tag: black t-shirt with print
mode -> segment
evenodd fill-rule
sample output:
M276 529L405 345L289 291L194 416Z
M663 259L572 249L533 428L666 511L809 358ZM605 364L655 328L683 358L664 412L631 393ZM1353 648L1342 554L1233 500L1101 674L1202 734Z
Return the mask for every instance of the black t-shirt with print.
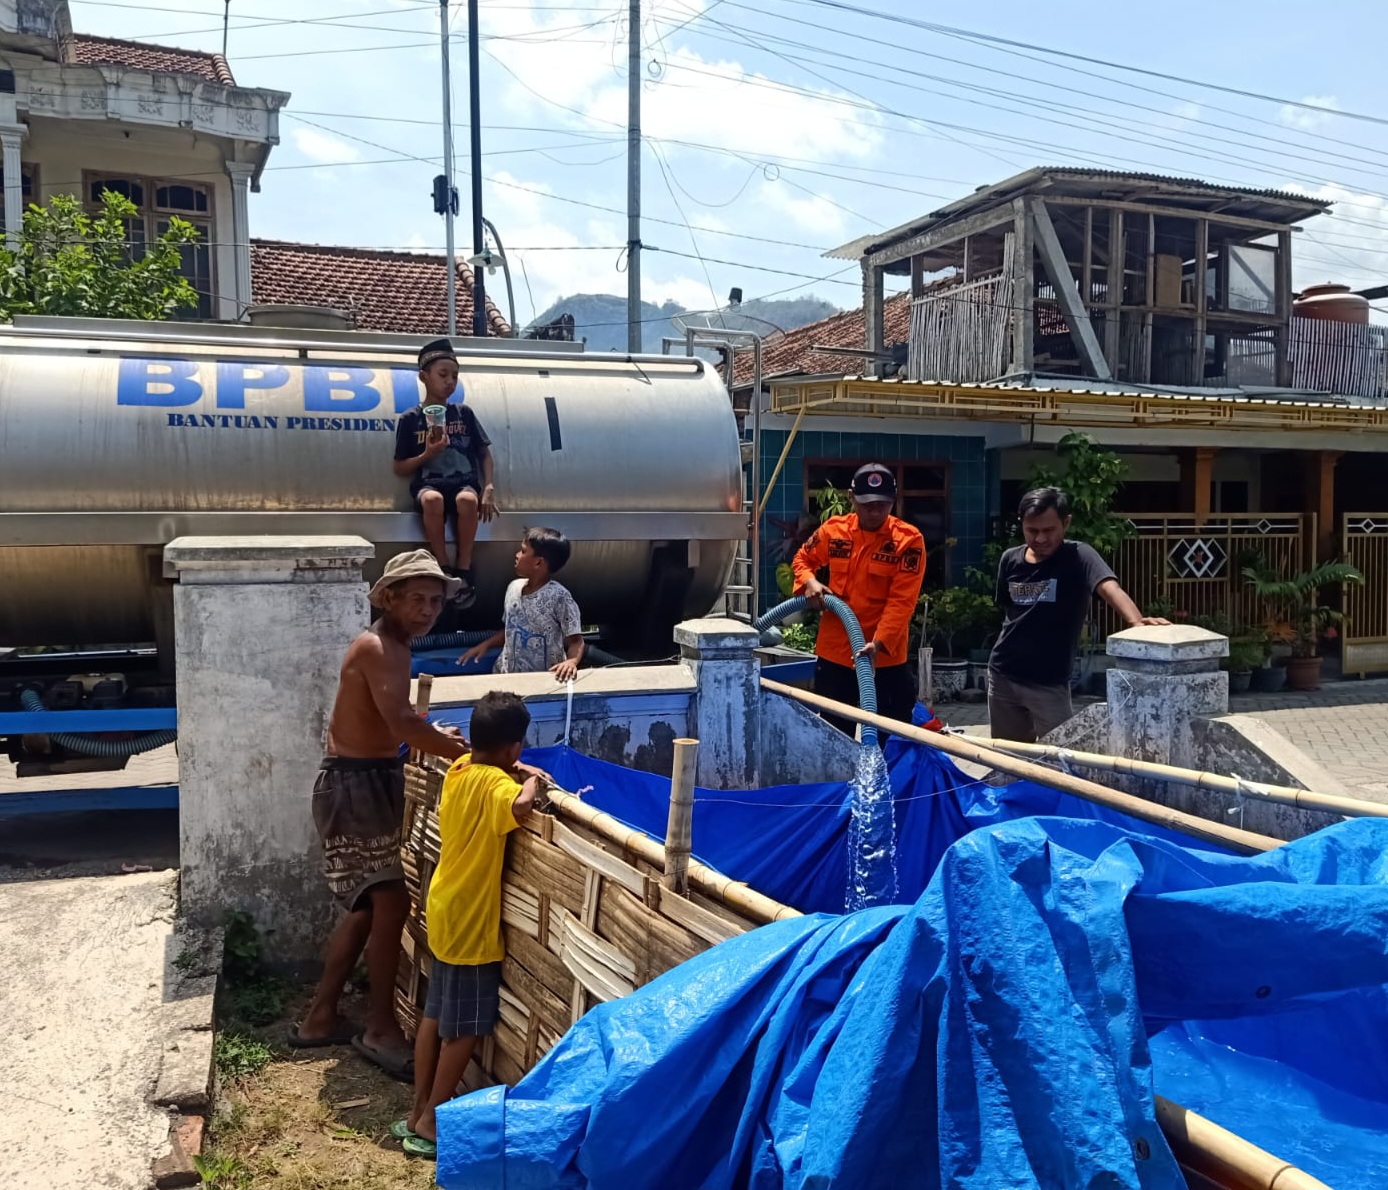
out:
M412 476L410 488L412 495L427 486L461 487L465 485L481 486L481 459L483 450L490 446L490 440L471 408L463 404L450 403L446 407L446 431L450 444L442 453L426 463ZM397 420L397 437L394 458L398 460L414 458L425 452L428 423L421 404L403 414Z
M1093 595L1100 583L1116 576L1101 556L1088 544L1066 541L1047 560L1028 563L1025 545L1007 550L1000 560L995 600L1003 615L1003 625L989 661L990 669L1016 682L1032 685L1056 686L1069 683L1079 636Z

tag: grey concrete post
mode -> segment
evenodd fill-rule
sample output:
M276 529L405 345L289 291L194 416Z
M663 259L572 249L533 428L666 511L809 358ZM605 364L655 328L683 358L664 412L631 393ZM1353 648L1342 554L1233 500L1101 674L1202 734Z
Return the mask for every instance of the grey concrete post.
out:
M693 672L697 684L691 721L691 734L700 741L697 778L699 786L716 789L748 789L757 787L760 750L760 667L755 655L760 635L744 622L726 618L707 618L682 622L675 627L674 638L680 649L682 661Z
M1194 626L1140 626L1108 636L1107 653L1114 659L1106 675L1111 753L1122 757L1195 768L1198 754L1193 721L1228 712L1228 675L1217 667L1220 658L1228 654L1228 638Z
M183 913L194 923L217 923L228 909L249 912L266 936L268 954L277 961L298 964L317 959L333 911L321 873L321 852L311 817L311 796L345 648L370 620L362 567L375 551L360 537L266 537L183 537L169 543L164 554L166 573L179 578L174 594L180 781L181 895Z

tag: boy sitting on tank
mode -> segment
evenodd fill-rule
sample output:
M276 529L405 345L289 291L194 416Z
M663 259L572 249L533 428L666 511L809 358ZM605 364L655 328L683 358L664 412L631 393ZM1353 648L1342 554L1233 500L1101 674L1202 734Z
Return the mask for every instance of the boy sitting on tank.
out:
M418 550L391 558L368 597L382 615L350 645L345 657L325 742L325 755L312 796L312 815L323 845L324 872L330 892L345 913L328 940L322 976L305 1017L289 1031L289 1046L308 1049L350 1043L370 1060L400 1078L411 1077L412 1052L394 1014L393 996L403 928L409 905L400 855L404 808L403 744L453 761L466 753L468 744L455 729L437 729L416 713L410 702L411 640L431 630L459 580L446 576L428 551ZM364 1031L344 1018L338 1009L343 988L365 947L369 985L369 1008Z
M475 600L472 570L473 549L479 521L490 521L495 513L493 478L494 468L489 439L473 411L460 400L450 403L459 379L458 361L449 339L440 339L424 345L419 354L417 367L426 394L421 404L398 417L393 469L397 476L410 479L410 493L422 518L426 542L441 567L461 581L455 601L460 608L470 607ZM450 565L445 536L447 516L455 514L456 562Z
M559 682L573 681L585 649L578 606L570 592L552 577L568 562L572 546L562 532L552 528L538 527L529 529L515 558L516 579L508 586L504 600L503 628L458 658L461 665L479 659L496 646L503 649L494 671L500 673L551 672Z

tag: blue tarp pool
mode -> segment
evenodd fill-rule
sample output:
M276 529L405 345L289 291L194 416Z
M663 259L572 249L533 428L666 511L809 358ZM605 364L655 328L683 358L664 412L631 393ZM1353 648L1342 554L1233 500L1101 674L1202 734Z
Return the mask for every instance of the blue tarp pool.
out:
M959 1187L971 1190L1179 1188L1185 1184L1154 1120L1153 1092L1180 1102L1343 1190L1388 1184L1388 820L1349 821L1258 857L1233 856L1026 782L995 789L972 781L936 751L897 740L887 750L896 806L898 885L903 903L845 914L847 787L831 784L695 795L694 850L704 861L807 913L717 946L623 999L591 1010L519 1085L465 1096L440 1110L439 1182L447 1189L552 1187L687 1190L747 1187ZM599 808L659 838L665 826L669 782L553 748L529 757Z

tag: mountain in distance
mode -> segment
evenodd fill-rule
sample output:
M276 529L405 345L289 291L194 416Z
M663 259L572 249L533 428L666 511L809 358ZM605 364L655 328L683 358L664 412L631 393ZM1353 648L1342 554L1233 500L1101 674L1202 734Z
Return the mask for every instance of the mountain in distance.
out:
M823 299L811 296L787 299L751 299L734 309L727 307L714 313L690 312L672 300L660 305L642 302L642 352L659 354L664 337L683 339L684 331L675 320L678 315L688 315L687 324L758 332L769 337L778 330L790 330L838 313L840 308ZM601 294L582 294L559 299L534 319L524 332L551 323L567 313L575 319L574 339L585 341L587 351L627 351L626 300L621 296Z

